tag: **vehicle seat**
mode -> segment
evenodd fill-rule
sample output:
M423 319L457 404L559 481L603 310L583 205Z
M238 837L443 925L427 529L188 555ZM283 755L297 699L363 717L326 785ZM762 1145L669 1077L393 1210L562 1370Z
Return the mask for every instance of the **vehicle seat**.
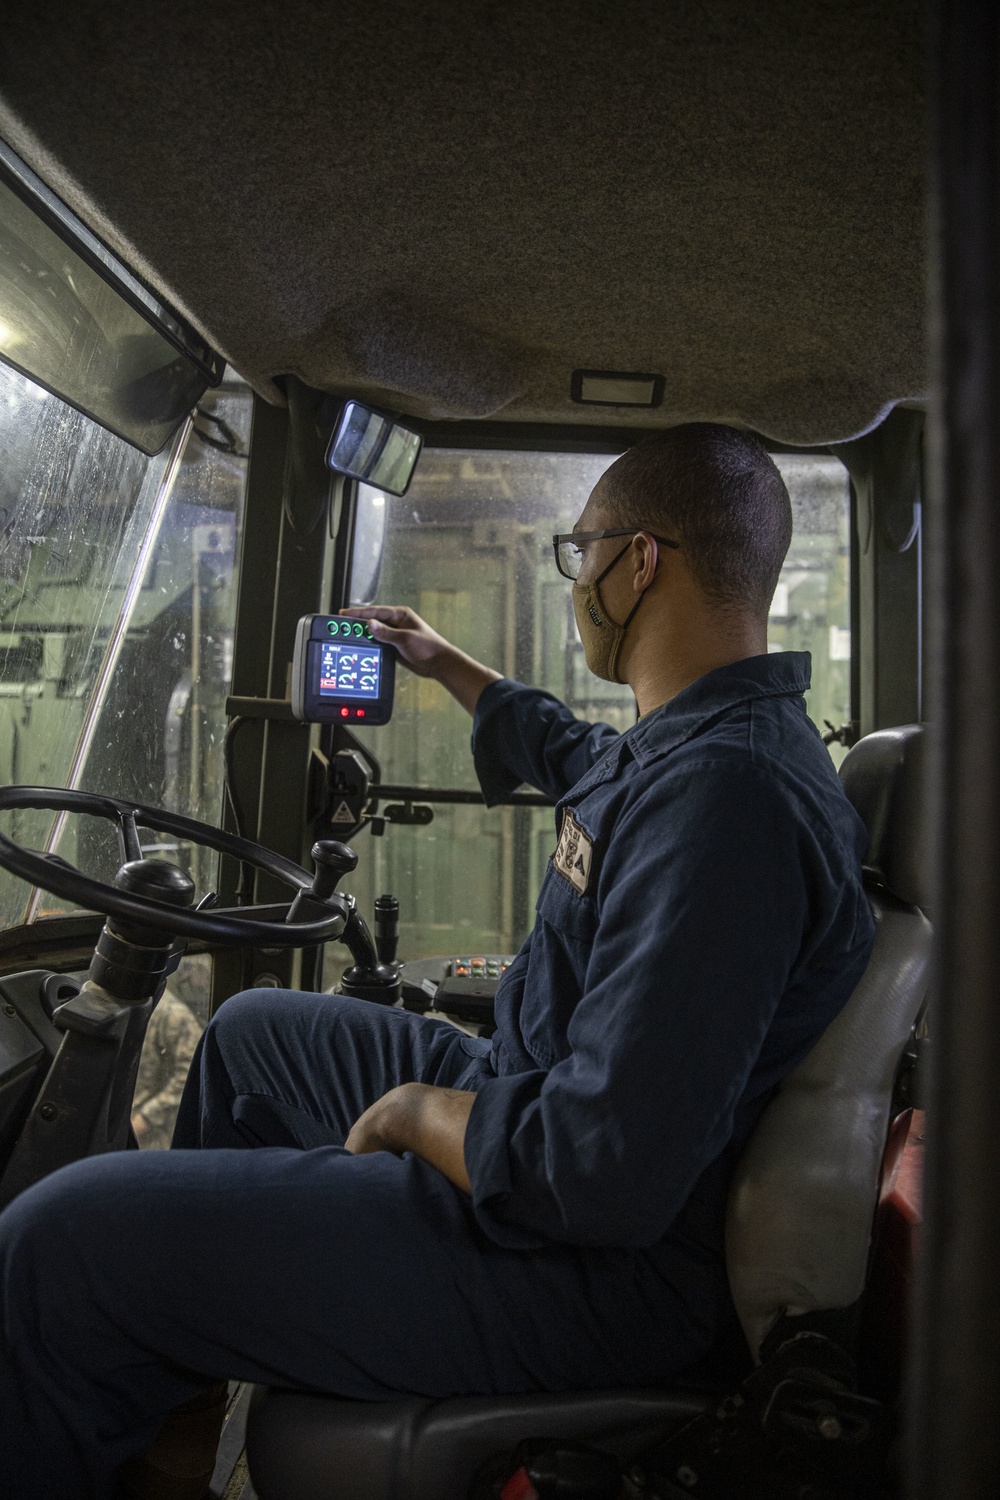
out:
M865 975L846 1006L803 1063L784 1081L764 1112L739 1162L730 1192L727 1228L727 1259L734 1302L755 1359L765 1336L781 1316L852 1307L864 1291L873 1218L896 1069L925 996L931 932L925 915L922 778L924 736L918 725L868 735L847 756L840 771L846 791L869 831L864 877L878 925L875 946ZM530 1437L583 1439L625 1458L716 1405L721 1392L687 1389L677 1388L369 1402L262 1388L256 1393L247 1430L248 1467L260 1500L462 1500L482 1462Z

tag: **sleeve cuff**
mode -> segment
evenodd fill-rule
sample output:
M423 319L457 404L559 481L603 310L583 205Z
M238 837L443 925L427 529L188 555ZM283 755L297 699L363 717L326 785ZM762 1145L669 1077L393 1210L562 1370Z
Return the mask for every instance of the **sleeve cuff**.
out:
M508 1248L533 1249L547 1243L544 1235L516 1221L504 1211L514 1192L508 1143L516 1122L532 1099L539 1095L545 1075L539 1071L485 1079L479 1086L466 1128L464 1155L472 1189L473 1206L480 1225L494 1242Z

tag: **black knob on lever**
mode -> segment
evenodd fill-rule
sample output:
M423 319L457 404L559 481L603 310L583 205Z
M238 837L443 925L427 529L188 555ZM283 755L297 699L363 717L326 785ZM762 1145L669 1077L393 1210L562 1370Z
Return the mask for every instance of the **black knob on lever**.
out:
M358 863L358 854L347 845L335 840L319 840L312 847L311 854L314 864L314 876L310 894L320 900L326 900L333 894L341 877L354 871Z
M399 903L397 898L390 894L384 894L376 899L374 910L374 930L377 953L380 963L390 965L395 962L398 943L399 927Z
M329 916L331 908L341 911L345 923L354 906L354 898L345 894L336 894L336 887L340 878L354 870L358 863L358 855L348 846L338 841L320 840L313 845L311 852L314 863L314 873L311 889L299 891L286 914L286 922L296 922L318 920Z

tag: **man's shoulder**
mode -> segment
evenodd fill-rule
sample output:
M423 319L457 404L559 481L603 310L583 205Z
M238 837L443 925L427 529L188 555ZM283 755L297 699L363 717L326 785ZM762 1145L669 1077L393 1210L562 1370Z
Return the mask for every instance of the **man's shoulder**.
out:
M853 863L861 857L865 843L864 826L848 800L833 762L814 725L796 704L779 702L737 704L683 743L658 749L648 742L642 761L634 766L632 792L648 805L660 804L668 816L707 818L729 817L744 810L752 822L765 807L770 815L789 817L806 827L822 842L835 839Z

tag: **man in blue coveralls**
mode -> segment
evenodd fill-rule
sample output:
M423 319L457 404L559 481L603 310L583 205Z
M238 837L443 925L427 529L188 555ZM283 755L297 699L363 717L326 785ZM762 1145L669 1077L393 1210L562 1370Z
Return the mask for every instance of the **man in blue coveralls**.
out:
M758 441L723 426L695 424L666 431L626 452L598 483L572 535L555 540L591 670L632 687L641 717L626 734L580 722L552 696L503 678L442 639L407 608L357 609L415 672L441 681L474 716L473 755L487 802L526 781L557 800L557 843L538 898L535 927L499 987L492 1045L437 1022L358 1001L268 990L228 1000L198 1045L170 1153L120 1153L74 1164L25 1192L0 1218L0 1484L19 1499L108 1495L120 1464L129 1494L153 1493L137 1459L169 1411L228 1377L371 1398L655 1384L703 1354L731 1315L723 1248L724 1203L733 1163L776 1083L803 1058L848 998L868 962L874 927L859 875L865 836L804 707L808 656L767 653L766 614L791 533L790 501L777 469Z

